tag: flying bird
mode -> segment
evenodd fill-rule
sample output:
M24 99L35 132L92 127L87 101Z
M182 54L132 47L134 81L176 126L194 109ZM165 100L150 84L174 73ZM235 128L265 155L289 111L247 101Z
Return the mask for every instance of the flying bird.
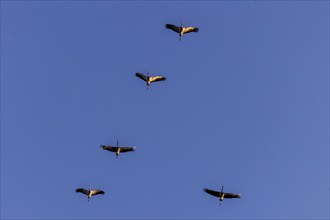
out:
M191 32L198 32L199 30L199 28L190 26L188 27L183 27L183 21L181 21L181 26L179 27L175 25L171 24L167 24L164 26L168 29L170 29L178 33L179 33L180 38L178 39L181 41L183 35Z
M165 81L166 79L166 77L162 76L149 76L149 72L147 69L147 75L145 75L141 73L136 73L135 75L146 82L147 88L148 90L148 86L149 87L151 83L161 81Z
M105 193L104 191L96 189L94 190L91 189L91 185L89 189L89 190L82 188L80 188L76 189L76 192L79 192L84 194L88 196L88 202L92 196L100 194L104 195Z
M102 149L107 150L113 152L117 153L116 154L117 159L118 158L120 153L128 152L131 151L135 151L136 148L134 147L121 147L120 148L119 143L117 139L117 144L116 146L112 146L102 145L101 146Z
M204 192L205 192L213 196L221 198L220 199L220 206L221 204L225 197L226 198L230 199L233 198L241 198L241 194L228 193L224 192L223 191L224 186L222 186L221 192L216 191L205 188L204 187Z

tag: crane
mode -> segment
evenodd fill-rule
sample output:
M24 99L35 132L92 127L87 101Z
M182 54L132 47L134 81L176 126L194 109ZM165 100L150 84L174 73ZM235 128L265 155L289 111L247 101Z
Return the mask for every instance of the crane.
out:
M117 139L117 144L118 145L114 146L101 145L101 149L107 150L113 152L117 153L116 154L117 159L118 158L120 153L128 152L133 151L135 151L136 148L134 147L121 147L120 148L119 143Z
M138 72L134 75L137 75L135 76L145 81L147 86L147 90L148 88L149 87L151 83L161 81L165 81L166 79L166 77L162 76L149 76L149 72L147 69L147 75L141 74L143 73L138 73Z
M100 194L104 195L105 193L104 191L96 189L92 190L91 187L91 185L89 189L89 190L82 188L80 188L76 189L76 192L79 192L84 194L87 195L88 199L88 203L89 201L92 196Z
M183 35L191 32L199 32L199 28L191 26L187 27L184 27L183 25L183 21L181 21L181 26L179 27L175 25L171 24L167 24L164 26L168 29L170 29L178 33L179 33L180 38L178 39L181 41Z
M215 191L210 189L204 188L203 191L213 196L221 198L220 199L220 206L221 204L225 197L226 198L230 199L233 198L241 198L241 194L229 193L224 192L223 189L224 187L223 184L220 193L219 191Z

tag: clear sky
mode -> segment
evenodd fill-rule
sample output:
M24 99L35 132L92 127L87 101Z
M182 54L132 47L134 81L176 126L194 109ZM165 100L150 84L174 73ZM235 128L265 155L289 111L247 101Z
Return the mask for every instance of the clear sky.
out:
M149 1L1 1L1 218L94 218L212 218L219 219L276 218L329 218L329 1ZM219 191L222 184L227 192L242 193L242 199L225 200L220 208L218 199L203 192L204 186ZM163 27L167 23L179 25L181 20L188 26L192 25L200 28L199 33L186 34L180 43L178 34ZM117 160L114 154L100 149L101 144L114 145L118 139L121 145L137 147L135 152L123 154ZM145 83L135 76L136 71L145 73L148 69L154 75L165 75L168 81L155 83L147 91ZM90 186L104 190L107 194L94 196L89 203L84 195L75 193L75 188Z

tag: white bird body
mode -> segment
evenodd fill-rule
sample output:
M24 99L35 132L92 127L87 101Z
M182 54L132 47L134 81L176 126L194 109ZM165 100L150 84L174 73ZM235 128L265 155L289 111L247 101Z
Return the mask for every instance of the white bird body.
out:
M191 26L187 27L185 27L184 28L183 23L181 20L181 26L178 27L178 26L171 24L167 24L164 26L168 29L170 29L178 33L179 33L180 38L178 39L181 41L183 35L191 32L199 32L199 28Z

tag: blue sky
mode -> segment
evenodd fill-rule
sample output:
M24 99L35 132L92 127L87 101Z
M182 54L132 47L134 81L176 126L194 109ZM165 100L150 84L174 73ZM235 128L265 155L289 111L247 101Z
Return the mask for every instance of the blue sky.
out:
M107 218L212 218L216 219L279 218L329 218L329 1L182 1L178 2L150 1L1 1L1 218L70 218ZM221 208L217 199L202 192L203 187L220 190L222 184L227 192L242 193L242 199L224 201ZM167 23L179 25L181 20L187 25L200 27L200 32L185 35L181 43L177 34L163 27ZM114 154L100 149L101 144L114 145L118 139L121 145L136 146L136 152L123 154L117 160ZM165 75L168 81L153 84L148 91L144 82L134 76L135 72L146 72L147 68L152 75ZM90 186L104 190L106 195L93 197L89 203L84 195L75 193L75 188Z

